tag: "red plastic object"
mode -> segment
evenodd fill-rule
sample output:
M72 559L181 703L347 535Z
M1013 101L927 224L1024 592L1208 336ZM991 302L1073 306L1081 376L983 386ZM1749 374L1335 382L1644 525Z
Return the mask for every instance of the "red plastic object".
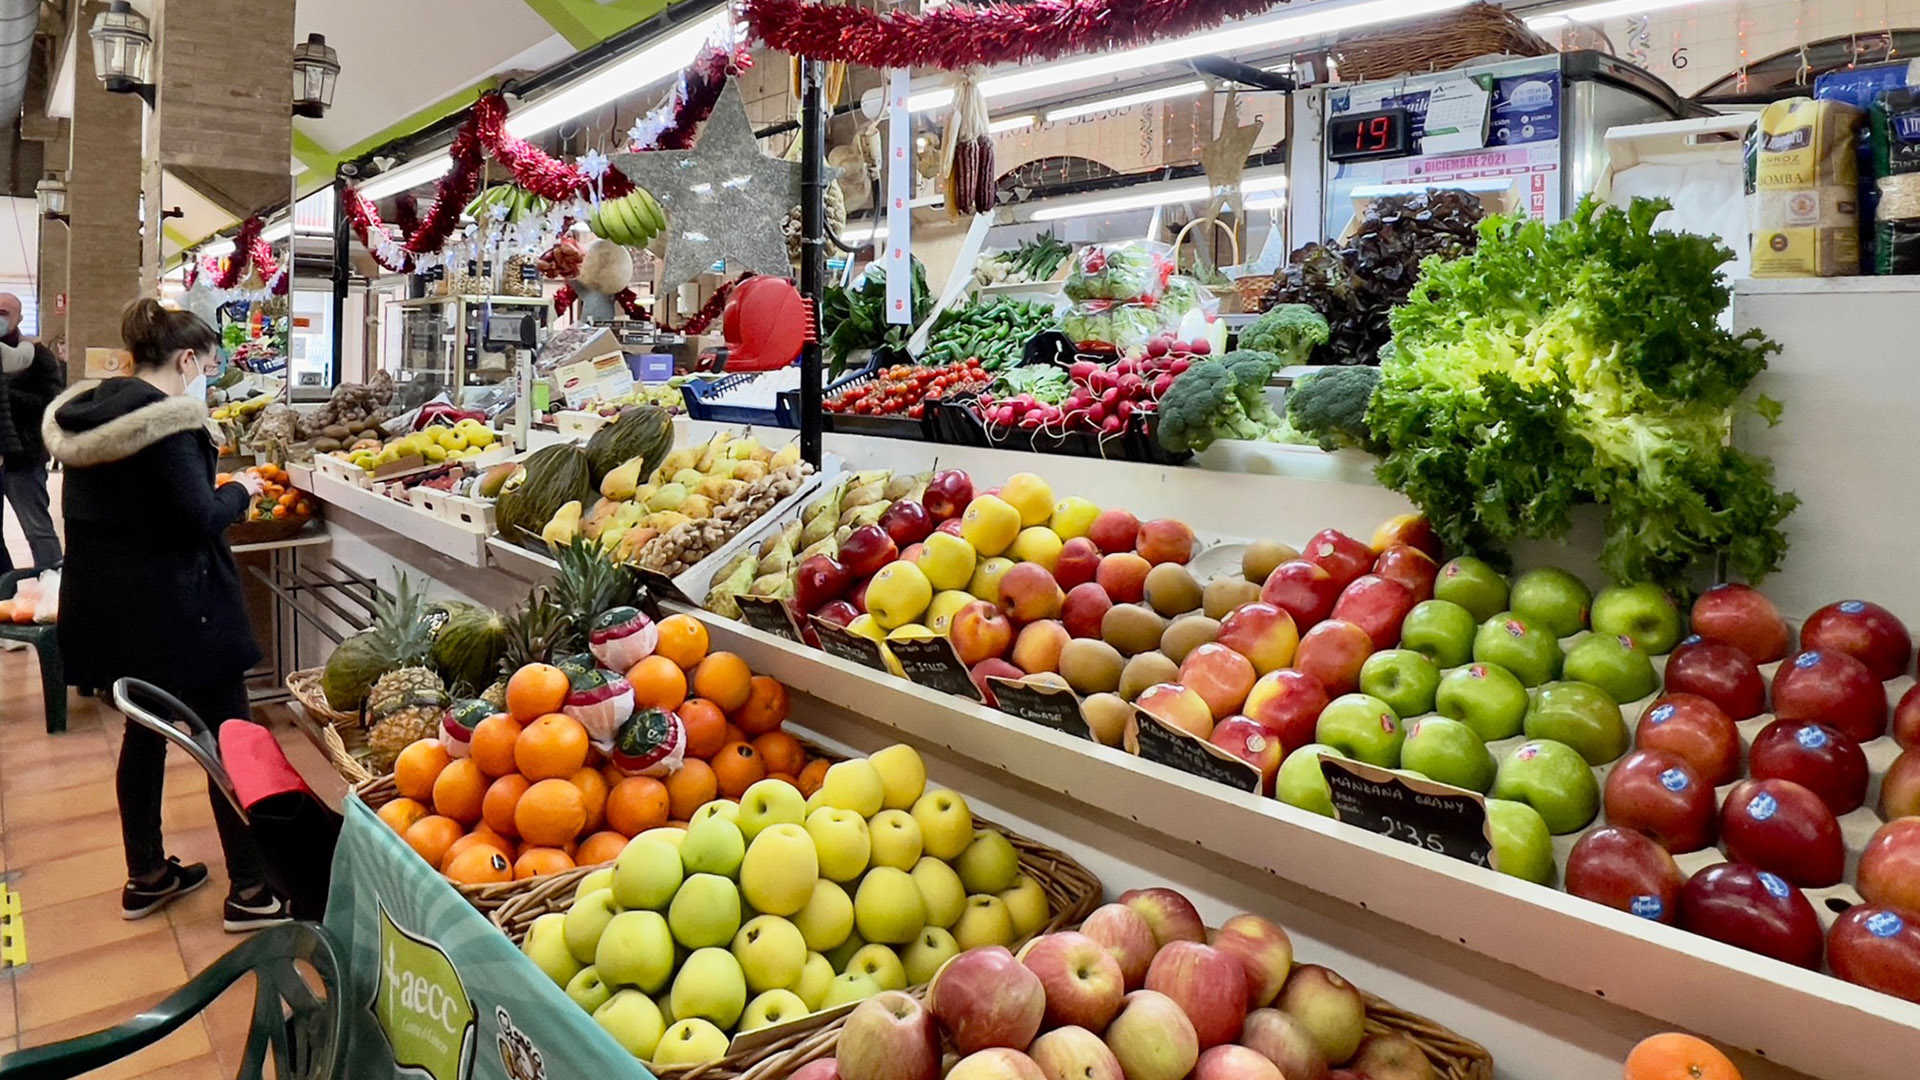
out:
M454 423L464 419L472 419L485 422L487 417L484 411L461 409L448 404L435 402L424 405L420 408L413 425L415 431L421 430L437 422Z
M731 292L722 317L722 329L729 351L725 369L729 372L763 371L781 368L793 363L807 337L808 321L807 304L787 279L767 276L757 276L740 281Z

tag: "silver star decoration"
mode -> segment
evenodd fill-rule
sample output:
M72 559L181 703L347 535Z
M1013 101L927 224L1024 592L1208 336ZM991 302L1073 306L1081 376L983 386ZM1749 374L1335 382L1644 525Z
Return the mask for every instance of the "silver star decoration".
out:
M744 271L783 276L790 274L783 224L789 210L800 201L801 165L761 153L736 83L727 82L693 149L615 153L610 159L636 186L650 193L666 213L666 254L662 287L672 290L718 262L724 262L729 276Z

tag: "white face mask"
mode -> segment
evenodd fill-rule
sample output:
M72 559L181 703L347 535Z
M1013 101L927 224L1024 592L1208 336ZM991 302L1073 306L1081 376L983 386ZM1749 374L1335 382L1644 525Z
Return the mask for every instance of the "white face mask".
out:
M200 366L196 357L195 362L194 373L185 383L181 394L194 400L205 401L208 390L208 380L203 367Z

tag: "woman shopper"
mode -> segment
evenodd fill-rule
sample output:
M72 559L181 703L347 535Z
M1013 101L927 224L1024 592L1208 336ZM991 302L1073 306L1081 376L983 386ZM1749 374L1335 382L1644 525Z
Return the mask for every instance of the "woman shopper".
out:
M143 298L126 309L120 329L134 364L132 376L78 383L52 401L42 429L47 449L66 467L62 500L67 542L58 627L67 680L72 685L106 687L122 676L143 679L172 693L212 726L251 715L243 675L262 656L251 635L236 565L223 533L260 491L260 482L249 474L215 488L217 449L208 429L205 370L215 361L219 335L197 316ZM166 740L138 724L127 723L118 765L117 790L129 879L123 890L123 918L140 919L209 880L205 864L184 864L166 854L160 834ZM271 892L247 827L211 784L209 794L230 877L223 924L233 933L288 920L286 903Z

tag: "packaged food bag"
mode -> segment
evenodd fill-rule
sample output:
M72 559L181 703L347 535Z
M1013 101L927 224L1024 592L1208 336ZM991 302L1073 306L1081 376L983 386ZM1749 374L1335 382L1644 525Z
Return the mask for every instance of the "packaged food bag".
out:
M1870 117L1873 180L1878 194L1872 230L1873 272L1880 275L1920 274L1920 90L1897 89L1881 92L1871 106Z
M1062 289L1066 296L1076 301L1104 300L1135 303L1159 299L1176 268L1171 249L1165 244L1134 240L1122 242L1088 245L1075 252L1070 273Z
M1864 64L1823 73L1815 78L1813 97L1817 100L1837 100L1868 113L1878 95L1885 91L1920 86L1920 60L1902 60ZM1876 220L1879 197L1873 163L1874 157L1869 123L1860 126L1855 140L1859 198L1859 216L1863 223ZM1863 227L1861 234L1861 273L1875 273L1875 230Z
M1773 102L1763 111L1753 131L1754 191L1750 204L1753 274L1757 277L1844 276L1859 273L1858 171L1853 150L1855 135L1864 117L1860 110L1841 102L1797 98Z

